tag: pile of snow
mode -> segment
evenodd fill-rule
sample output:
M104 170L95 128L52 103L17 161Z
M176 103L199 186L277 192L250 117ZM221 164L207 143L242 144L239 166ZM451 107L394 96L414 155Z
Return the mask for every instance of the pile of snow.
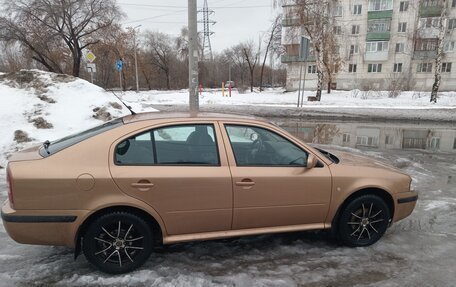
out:
M101 88L78 78L35 70L23 70L19 72L0 75L0 166L5 167L7 155L15 151L46 140L55 140L100 124L107 120L128 114L128 110L116 99L114 95L105 91Z

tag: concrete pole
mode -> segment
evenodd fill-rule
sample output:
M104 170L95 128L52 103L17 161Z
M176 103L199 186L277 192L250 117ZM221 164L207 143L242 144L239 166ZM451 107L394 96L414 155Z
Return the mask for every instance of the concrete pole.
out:
M138 71L137 54L137 50L136 33L136 29L142 26L143 25L139 25L134 28L133 27L134 39L134 50L135 62L135 66L136 84L136 92L139 93L139 82Z
M197 10L197 0L188 0L188 17L189 39L189 107L191 113L197 113L199 110L198 85L198 59L199 55L198 51Z

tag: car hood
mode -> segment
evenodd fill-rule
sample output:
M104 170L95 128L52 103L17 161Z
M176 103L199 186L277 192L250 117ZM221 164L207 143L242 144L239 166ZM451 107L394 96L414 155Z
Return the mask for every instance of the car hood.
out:
M385 169L404 174L406 175L406 173L399 169L395 167L366 156L356 155L348 152L329 150L328 151L338 157L340 161L339 164L342 165L346 165L362 167L380 168Z

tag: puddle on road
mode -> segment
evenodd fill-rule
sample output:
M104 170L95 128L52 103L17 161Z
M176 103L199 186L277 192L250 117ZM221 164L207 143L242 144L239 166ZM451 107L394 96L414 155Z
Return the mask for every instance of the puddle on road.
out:
M383 150L395 149L416 150L424 150L449 153L456 153L456 129L454 125L438 125L437 128L435 123L425 124L370 122L314 122L305 120L293 119L280 119L274 118L272 121L289 132L308 143L337 145L338 146L356 148L367 148Z

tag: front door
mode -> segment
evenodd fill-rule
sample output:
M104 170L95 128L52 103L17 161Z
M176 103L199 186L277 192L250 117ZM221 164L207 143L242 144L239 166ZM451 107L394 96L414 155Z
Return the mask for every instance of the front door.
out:
M219 128L215 123L202 122L197 124L190 123L169 125L147 130L120 140L115 147L114 155L114 161L111 165L111 173L117 185L127 194L143 201L151 206L158 212L165 224L168 235L174 235L194 233L230 230L232 221L232 191L231 176L223 144L217 137L220 133Z
M320 162L317 167L310 169L306 168L309 152L297 143L289 139L278 129L247 125L232 123L225 123L220 126L226 142L233 180L234 198L233 229L238 229L285 226L308 224L323 224L325 220L329 207L331 192L331 177L329 169L325 164Z

